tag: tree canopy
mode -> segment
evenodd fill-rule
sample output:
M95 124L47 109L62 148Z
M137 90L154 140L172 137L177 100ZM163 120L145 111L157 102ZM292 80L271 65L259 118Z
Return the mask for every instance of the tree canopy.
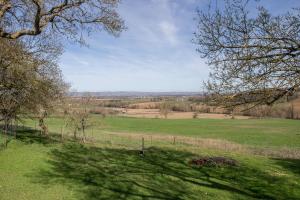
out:
M25 36L35 36L42 33L60 35L60 37L68 37L74 39L81 39L82 33L89 33L96 30L104 30L114 35L118 35L124 28L124 23L116 10L118 3L119 5L120 0L0 0L0 37L10 39L16 39Z
M0 41L0 47L3 51L0 51L0 120L4 120L7 124L11 119L16 119L19 114L27 114L37 112L42 108L47 109L51 107L51 103L64 94L67 85L63 81L61 73L57 65L50 60L38 59L24 49L21 42L2 39Z
M212 71L210 75L210 79L206 85L210 94L214 96L217 102L231 106L246 104L258 105L263 104L271 104L285 96L291 95L299 89L300 83L300 8L295 8L283 14L273 16L268 10L263 7L258 7L254 14L248 10L249 1L237 0L226 0L224 6L217 7L210 5L207 10L199 10L196 20L198 24L193 42L198 45L197 51L205 58L212 67Z

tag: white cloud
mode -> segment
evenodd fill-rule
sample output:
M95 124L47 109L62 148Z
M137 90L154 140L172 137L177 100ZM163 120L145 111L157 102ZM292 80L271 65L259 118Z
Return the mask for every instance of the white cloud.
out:
M179 43L179 39L177 37L177 30L178 30L174 23L171 23L167 21L162 21L159 25L163 34L164 34L166 40L170 42L170 44L175 45Z
M63 56L61 64L67 80L73 84L73 87L81 91L137 90L142 91L200 91L202 81L207 78L208 68L199 57L190 41L192 37L192 19L194 11L187 7L185 1L157 0L146 0L140 1L132 0L128 0L120 5L120 11L129 29L121 34L120 38L116 39L105 34L103 32L98 35L92 35L89 41L90 49L69 48L67 53Z

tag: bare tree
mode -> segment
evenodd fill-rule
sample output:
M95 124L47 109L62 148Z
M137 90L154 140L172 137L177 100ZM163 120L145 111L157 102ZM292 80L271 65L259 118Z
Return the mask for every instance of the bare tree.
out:
M0 37L10 39L16 39L25 36L34 36L39 35L44 32L48 34L59 34L61 38L66 36L75 39L80 39L83 32L88 34L92 31L99 30L104 30L114 35L118 35L124 28L124 24L117 11L116 8L120 1L121 0L0 0Z
M160 105L159 111L161 115L163 115L166 120L171 110L171 106L170 102L166 101L163 101Z
M299 89L300 83L300 9L296 8L289 11L282 15L274 16L262 7L258 7L256 18L247 9L249 1L239 0L227 0L224 7L219 8L210 5L208 9L202 11L198 11L198 15L197 19L198 25L193 42L199 46L197 50L203 58L207 58L208 62L212 67L211 80L206 84L216 103L224 104L227 106L236 106L246 104L253 106L264 104L270 105L285 96L291 95Z
M89 96L85 97L82 97L78 106L72 105L72 109L70 106L69 109L65 112L67 112L67 122L66 124L73 132L74 139L77 139L78 134L78 130L82 132L82 140L85 144L86 138L86 129L90 127L92 125L90 122L90 109L87 107L90 105L91 97Z

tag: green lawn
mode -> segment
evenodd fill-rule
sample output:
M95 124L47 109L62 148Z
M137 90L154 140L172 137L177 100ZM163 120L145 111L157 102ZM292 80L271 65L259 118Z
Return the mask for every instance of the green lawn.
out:
M279 147L300 148L299 136L300 126L299 121L274 119L254 120L210 120L206 119L188 120L145 119L112 117L103 119L95 115L92 120L95 124L93 131L89 131L97 140L92 144L83 145L67 140L61 143L59 136L41 137L38 131L27 129L19 129L17 139L10 139L7 149L0 148L0 200L45 200L72 199L76 200L117 199L240 199L300 199L300 160L259 156L241 152L227 152L197 147L190 145L176 145L160 142L146 143L146 152L144 157L139 156L140 140L136 138L113 136L116 138L99 137L109 132L144 133L162 135L181 135L185 136L223 139L253 146L275 149ZM210 167L196 167L189 164L190 159L206 155L231 157L239 162L238 166ZM49 118L47 122L50 131L59 133L63 122L60 118ZM26 120L26 125L34 128L35 124L32 120Z

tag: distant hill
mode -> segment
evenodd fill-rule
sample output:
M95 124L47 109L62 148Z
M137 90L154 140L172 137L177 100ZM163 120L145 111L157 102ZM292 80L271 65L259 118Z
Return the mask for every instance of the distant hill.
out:
M135 92L125 91L121 91L119 92L70 92L69 95L73 97L80 97L90 95L90 96L99 97L151 97L170 96L201 96L201 93L199 92Z

